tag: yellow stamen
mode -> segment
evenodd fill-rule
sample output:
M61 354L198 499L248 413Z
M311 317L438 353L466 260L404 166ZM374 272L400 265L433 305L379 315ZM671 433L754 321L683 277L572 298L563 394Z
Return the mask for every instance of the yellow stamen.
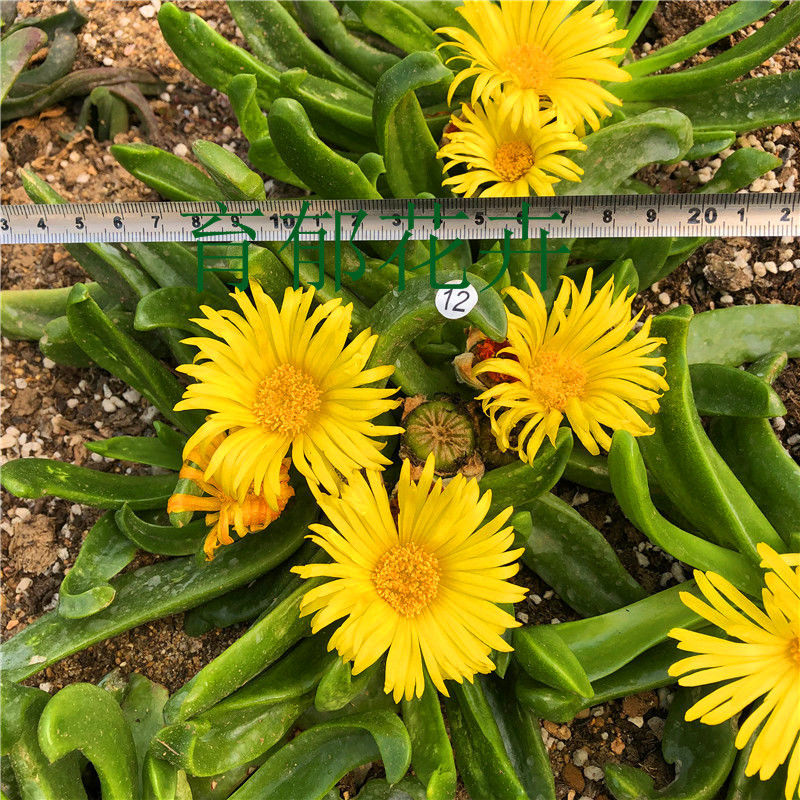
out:
M283 363L274 369L268 377L261 381L257 389L253 412L263 427L274 433L284 433L294 437L304 433L321 405L321 392L315 381L307 374L290 363Z
M530 146L522 141L512 141L500 145L497 150L494 161L494 169L503 180L513 182L524 176L533 165L535 160Z
M796 637L790 641L788 648L788 652L790 660L793 660L800 667L800 637Z
M373 572L372 579L378 595L403 617L417 617L437 596L440 574L437 558L412 542L403 546L397 546L386 552L378 561Z
M542 47L536 44L524 43L507 52L501 63L504 70L513 74L523 89L532 89L540 93L545 93L544 88L553 77L554 60Z
M531 378L531 388L533 392L548 410L555 409L563 412L566 407L567 400L572 397L582 398L586 385L586 375L585 370L571 359L560 353L550 352L540 352L535 357L529 369Z

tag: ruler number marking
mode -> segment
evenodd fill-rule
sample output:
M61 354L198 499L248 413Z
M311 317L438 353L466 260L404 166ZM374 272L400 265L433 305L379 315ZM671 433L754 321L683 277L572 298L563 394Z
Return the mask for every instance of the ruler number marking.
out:
M687 222L690 224L701 224L701 213L702 215L702 221L708 224L712 224L716 222L718 216L716 208L710 206L703 210L698 207L691 207L689 210L689 216Z

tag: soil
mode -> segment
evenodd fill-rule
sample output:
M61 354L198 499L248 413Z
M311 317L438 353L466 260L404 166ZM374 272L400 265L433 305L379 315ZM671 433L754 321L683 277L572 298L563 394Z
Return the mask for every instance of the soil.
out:
M133 472L142 469L89 453L84 443L113 436L145 434L159 415L139 394L101 370L64 367L43 357L35 343L3 340L0 461L26 456L57 458L103 470ZM154 17L160 1L79 1L78 6L90 20L79 33L80 48L76 67L133 66L150 70L164 82L164 92L149 103L159 122L160 145L183 156L191 152L192 141L207 137L245 158L247 146L225 97L203 85L181 67L161 37ZM588 709L566 726L544 721L543 732L555 773L559 800L608 799L601 766L612 761L644 767L661 787L674 773L661 756L660 739L671 694L666 689ZM60 580L74 562L83 538L100 513L57 499L21 500L4 492L0 540L3 558L0 626L5 639L57 605ZM88 129L67 142L62 136L75 129L80 100L5 125L2 131L2 203L27 203L16 169L31 168L66 198L74 201L155 200L159 197L118 166L105 143L96 141ZM738 239L710 241L669 277L644 291L637 302L650 314L688 302L696 311L751 303L800 303L800 243L793 239ZM241 626L189 638L182 630L182 614L146 624L61 661L29 681L51 693L74 681L97 681L113 668L139 672L175 691L242 633ZM625 520L611 497L561 481L557 492L605 534L635 578L650 592L683 581L690 571L648 541ZM749 191L786 192L795 191L800 123L757 131L740 139L718 159L650 168L638 176L664 191L687 191L710 179L723 158L739 147L755 147L779 155L784 165L753 184ZM61 246L4 246L0 287L19 289L68 286L87 277ZM719 11L725 2L662 2L636 47L642 54L669 43ZM775 384L788 412L772 424L793 457L800 458L800 367L795 359ZM531 590L517 613L522 622L556 623L576 616L536 575L524 570L520 580ZM177 2L181 8L195 10L229 39L243 44L224 2ZM753 75L800 68L800 47L795 43L753 71ZM57 2L19 2L20 15L53 13L66 7ZM699 63L754 31L755 26L699 54L691 63ZM343 797L352 797L369 773L362 770L339 785ZM116 142L142 141L142 133L135 127L116 138ZM138 558L128 570L146 562Z

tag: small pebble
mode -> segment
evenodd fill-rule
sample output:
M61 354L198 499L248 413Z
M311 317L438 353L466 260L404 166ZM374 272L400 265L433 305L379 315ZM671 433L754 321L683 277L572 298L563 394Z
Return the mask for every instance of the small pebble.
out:
M24 593L31 587L32 583L32 579L28 577L23 577L18 583L16 589L16 593Z
M53 361L47 357L44 357L42 362L45 369L52 369L56 366L56 362Z
M604 773L603 769L597 766L592 765L584 768L584 775L587 780L598 781L602 780L604 777Z
M107 56L103 58L102 62L105 66L109 67L113 65L114 63L114 59L109 56Z
M187 155L189 151L187 146L183 143L178 143L173 147L173 152L176 156L183 157Z
M777 417L772 420L772 425L775 430L779 432L785 428L786 423L784 417Z
M629 717L628 720L629 722L639 728L643 728L644 722L643 717L639 716Z
M777 274L778 269L776 263L773 261L765 261L764 265L767 271L773 274Z
M661 292L658 296L659 302L664 305L668 305L671 303L671 299L670 295L666 292Z
M74 408L78 406L79 402L77 398L71 398L67 400L66 404L68 408Z
M131 388L123 392L122 396L125 401L129 403L137 403L141 398L141 394L136 390Z
M581 748L572 753L572 760L574 764L578 767L583 767L587 764L588 760L588 754L587 749Z
M763 262L755 262L753 265L753 270L756 276L760 277L764 277L766 274L766 268Z
M39 684L39 689L46 692L50 692L52 689L52 683L48 682L43 682Z
M542 601L542 597L537 594L530 594L529 597L535 605L539 605Z
M720 303L728 304L732 304L734 302L733 297L729 294L725 294L720 296Z
M778 268L780 272L790 272L794 270L794 265L791 261L787 261L783 263Z
M665 720L660 717L654 716L647 720L647 725L651 730L659 739L662 737L665 724Z
M585 504L589 501L589 497L587 493L578 492L575 496L572 501L572 506L575 507Z
M102 401L101 405L103 410L107 413L114 413L117 409L116 405L109 399L107 398Z
M141 7L140 7L139 11L142 17L149 19L153 18L156 14L156 8L152 5L146 5Z

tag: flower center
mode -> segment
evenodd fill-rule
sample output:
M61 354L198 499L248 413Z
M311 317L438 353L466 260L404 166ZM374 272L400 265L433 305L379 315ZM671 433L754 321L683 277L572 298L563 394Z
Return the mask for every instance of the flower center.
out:
M531 390L542 403L548 411L554 409L564 412L568 398L573 397L582 397L586 384L586 374L582 367L560 353L540 352L535 357L529 369Z
M291 364L285 363L280 365L266 378L262 380L257 388L253 411L260 424L271 432L289 434L292 438L303 433L311 423L313 414L320 409L322 393L313 378Z
M523 43L505 54L501 65L504 70L514 74L522 89L532 89L541 94L546 94L545 88L548 82L552 79L554 71L554 62L552 57L546 53L542 47L535 44Z
M789 659L794 661L797 666L800 667L800 637L796 637L791 640L789 644L788 651Z
M512 141L500 145L497 150L494 161L494 169L503 180L513 182L524 176L534 163L533 152L527 143L520 141Z
M372 578L378 595L383 599L402 617L416 617L434 600L437 594L440 576L437 558L413 543L407 545L397 546L386 552L378 561L373 571Z

